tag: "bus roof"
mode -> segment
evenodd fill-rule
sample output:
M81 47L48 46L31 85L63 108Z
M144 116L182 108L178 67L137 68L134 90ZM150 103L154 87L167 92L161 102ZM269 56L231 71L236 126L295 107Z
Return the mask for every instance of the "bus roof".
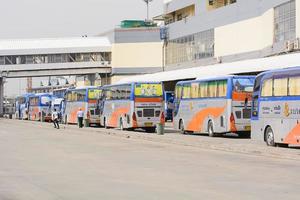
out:
M90 89L96 89L99 87L95 86L84 86L82 87L75 87L66 89L69 91L72 90L77 90Z
M144 81L141 81L137 82L133 82L121 83L117 84L119 83L115 84L107 85L103 86L103 88L115 86L129 85L132 84L160 84L163 82L157 81L148 81L142 82Z
M280 69L272 70L260 73L258 76L258 77L262 77L267 78L273 76L279 75L280 76L285 76L294 75L298 72L299 75L300 73L300 67L298 66L296 67L292 67Z
M237 75L229 75L225 76L219 76L209 77L203 78L199 78L195 80L185 81L181 81L176 84L179 84L189 83L198 82L205 81L220 80L231 78L251 78L255 79L255 76L251 76Z

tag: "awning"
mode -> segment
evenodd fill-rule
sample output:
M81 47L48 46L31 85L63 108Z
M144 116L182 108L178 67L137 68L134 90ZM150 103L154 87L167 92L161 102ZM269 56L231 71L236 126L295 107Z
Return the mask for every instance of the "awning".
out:
M242 61L227 63L218 64L191 68L185 69L162 72L150 74L141 75L122 79L117 83L125 83L132 82L132 80L139 81L162 81L164 82L169 81L173 81L190 79L194 79L204 77L220 76L227 75L242 74L260 72L275 69L279 69L283 68L300 66L300 53L290 53L292 54L264 58L256 59L251 59Z

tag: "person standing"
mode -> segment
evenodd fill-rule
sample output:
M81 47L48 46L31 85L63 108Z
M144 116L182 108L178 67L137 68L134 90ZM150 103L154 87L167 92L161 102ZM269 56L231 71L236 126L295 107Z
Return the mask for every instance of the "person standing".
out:
M56 110L55 108L54 111L52 113L52 119L54 126L54 128L60 129L59 124L59 115L57 111Z
M83 123L84 113L82 110L82 109L81 107L77 113L78 122L79 128L82 128L83 127Z

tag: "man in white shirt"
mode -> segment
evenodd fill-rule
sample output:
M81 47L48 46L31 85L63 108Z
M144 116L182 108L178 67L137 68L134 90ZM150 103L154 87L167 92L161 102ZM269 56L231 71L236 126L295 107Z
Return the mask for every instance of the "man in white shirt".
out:
M56 110L55 108L54 111L52 113L52 120L54 125L54 129L55 128L59 129L60 128L59 125L59 115L57 111Z
M82 109L81 107L77 113L78 122L79 128L82 128L83 127L83 123L84 113L82 110Z

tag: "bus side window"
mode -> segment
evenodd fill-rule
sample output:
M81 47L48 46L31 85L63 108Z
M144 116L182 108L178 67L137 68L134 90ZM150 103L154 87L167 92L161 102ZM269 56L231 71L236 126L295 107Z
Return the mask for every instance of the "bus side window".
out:
M288 78L282 78L278 79L274 79L274 96L287 96L288 94Z
M208 96L212 98L215 97L217 97L217 82L215 81L210 81L208 84Z
M289 80L289 95L292 96L300 96L300 86L299 88L300 82L300 78L299 76L297 77L290 77Z
M206 82L201 82L200 85L199 89L200 91L199 97L202 98L207 98L208 96L208 83Z
M226 97L227 93L227 81L225 80L220 80L219 82L218 80L217 91L217 96L220 97Z
M188 84L184 84L183 87L183 94L182 98L184 99L188 99L191 98L191 85L189 82Z
M264 80L262 87L261 94L262 97L271 97L273 94L273 79L266 79L268 80Z
M176 100L177 99L181 99L182 97L182 85L177 85L175 91Z
M192 83L191 86L191 98L195 99L198 98L199 98L199 83Z

